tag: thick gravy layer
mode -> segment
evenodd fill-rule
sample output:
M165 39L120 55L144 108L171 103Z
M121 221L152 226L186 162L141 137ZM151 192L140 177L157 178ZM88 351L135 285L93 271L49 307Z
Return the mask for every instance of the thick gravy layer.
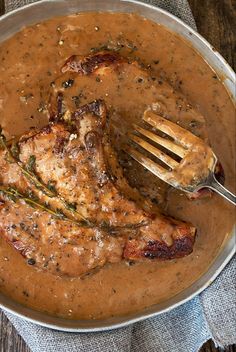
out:
M184 94L190 103L205 117L206 123L204 134L208 134L211 146L221 161L226 175L226 185L234 191L235 129L235 109L221 81L202 58L182 40L161 26L138 16L129 14L88 13L65 17L55 18L22 30L0 46L0 122L8 138L14 135L18 135L31 128L45 125L47 121L45 106L50 85L60 73L60 68L68 57L73 54L86 55L90 52L105 46L127 56L140 59L145 65L149 65L154 76L170 83L174 89ZM0 237L0 289L4 294L29 307L55 315L75 319L99 319L111 316L122 315L137 311L166 300L189 286L205 272L220 250L224 242L230 234L235 220L233 207L218 196L190 201L181 193L166 186L121 153L120 157L125 169L125 173L131 184L139 189L141 193L150 197L169 214L180 219L192 222L199 230L193 253L186 258L164 262L123 263L106 266L98 272L81 279L60 278L47 273L38 272L32 267L26 264L21 255ZM127 93L127 99L122 101L125 118L133 120L135 116L140 114L138 102L136 110L129 111L130 101L135 99L134 95ZM188 110L186 110L179 115L184 124L185 117L189 124ZM120 103L118 94L111 103L115 106ZM165 95L165 99L153 102L164 104L169 100ZM181 106L171 107L171 111L181 111ZM198 129L195 121L190 121L196 133ZM80 102L86 102L86 88ZM109 92L109 79L106 87ZM110 24L109 31L106 23Z

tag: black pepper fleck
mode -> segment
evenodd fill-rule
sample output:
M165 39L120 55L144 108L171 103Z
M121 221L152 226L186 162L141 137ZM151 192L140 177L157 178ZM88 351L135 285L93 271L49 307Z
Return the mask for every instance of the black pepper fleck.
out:
M36 262L35 259L31 258L29 259L28 259L27 263L30 265L35 265Z

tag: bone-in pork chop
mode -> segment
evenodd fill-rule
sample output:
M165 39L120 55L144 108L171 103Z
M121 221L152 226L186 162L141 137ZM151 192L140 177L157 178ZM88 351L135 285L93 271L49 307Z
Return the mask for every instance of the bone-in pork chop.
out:
M95 101L76 110L68 123L63 120L53 123L42 129L22 136L17 144L8 145L1 134L0 166L2 171L0 175L0 232L26 259L29 265L33 265L40 270L47 270L58 275L79 276L108 263L118 262L124 259L130 260L167 259L182 257L192 252L195 234L195 229L192 225L166 217L157 212L142 209L138 201L131 200L133 193L124 179L109 140L109 129L105 105L100 101Z

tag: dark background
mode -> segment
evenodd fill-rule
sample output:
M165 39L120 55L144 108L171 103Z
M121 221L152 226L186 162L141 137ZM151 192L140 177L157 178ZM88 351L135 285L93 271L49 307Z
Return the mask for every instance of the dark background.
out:
M223 56L235 70L236 66L236 0L189 0L190 5L199 31ZM0 352L30 352L29 348L26 345L7 318L0 311ZM200 352L236 352L236 345L223 349L215 349L213 341L208 341L202 348ZM0 15L4 13L4 0L0 0Z

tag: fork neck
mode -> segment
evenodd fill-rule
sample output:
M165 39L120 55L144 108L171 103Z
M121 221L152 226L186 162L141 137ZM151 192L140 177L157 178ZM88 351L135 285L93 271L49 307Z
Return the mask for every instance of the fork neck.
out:
M213 190L222 196L230 202L235 205L236 205L236 197L233 193L228 190L220 183L216 179L214 174L212 174L210 179L208 182L207 187Z

